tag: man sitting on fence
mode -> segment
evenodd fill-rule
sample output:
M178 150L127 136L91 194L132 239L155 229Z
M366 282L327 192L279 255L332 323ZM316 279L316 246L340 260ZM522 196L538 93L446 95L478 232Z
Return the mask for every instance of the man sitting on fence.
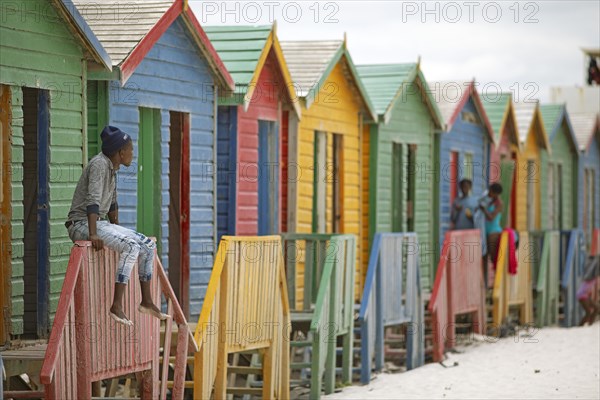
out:
M167 318L154 304L152 300L150 282L153 270L155 243L144 235L127 228L118 225L118 211L116 185L116 173L121 165L130 166L133 158L133 145L130 136L116 127L106 126L101 134L102 144L102 152L92 158L83 171L76 188L66 224L71 241L90 240L95 250L101 250L104 246L120 254L116 279L113 302L109 312L110 316L119 323L129 326L134 325L123 312L123 296L135 262L138 261L138 273L140 282L142 299L137 310L163 320Z

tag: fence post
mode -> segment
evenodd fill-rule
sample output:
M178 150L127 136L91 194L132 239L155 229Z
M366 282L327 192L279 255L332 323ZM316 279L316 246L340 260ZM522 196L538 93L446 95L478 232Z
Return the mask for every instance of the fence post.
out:
M87 329L90 325L89 312L89 293L88 274L89 264L85 262L89 257L89 248L86 247L82 248L75 248L75 251L87 252L83 258L81 267L78 275L74 293L75 320L76 348L77 366L71 366L77 369L77 393L79 398L84 399L90 399L92 395L90 354L91 350L90 341L87 337Z

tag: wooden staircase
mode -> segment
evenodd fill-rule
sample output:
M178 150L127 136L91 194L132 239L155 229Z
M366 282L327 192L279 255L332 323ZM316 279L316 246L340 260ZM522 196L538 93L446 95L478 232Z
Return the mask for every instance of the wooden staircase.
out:
M42 345L2 351L2 356L8 375L17 375L24 371L29 375L32 390L22 390L18 393L11 393L11 388L4 388L3 398L39 398L67 400L101 398L114 398L119 377L125 377L131 385L140 387L134 392L142 398L153 399L166 399L168 393L172 399L183 398L186 358L188 353L194 354L196 347L184 317L158 257L155 254L152 292L156 304L165 303L170 318L163 322L165 331L164 342L160 340L161 321L137 311L137 305L141 300L139 284L136 278L130 281L124 301L124 311L135 324L131 328L118 325L108 316L119 254L106 249L94 251L90 242L80 241L73 246L58 304L57 311L48 342ZM159 359L162 351L165 358L171 359L171 331L174 326L178 327L173 366L159 364ZM170 376L175 383L169 388L167 380ZM103 394L100 389L103 383L106 387Z

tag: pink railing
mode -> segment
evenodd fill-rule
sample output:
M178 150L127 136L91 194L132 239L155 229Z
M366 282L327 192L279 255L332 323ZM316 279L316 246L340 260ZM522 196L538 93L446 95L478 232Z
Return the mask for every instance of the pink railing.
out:
M454 323L456 315L469 313L473 314L473 331L480 334L484 332L485 316L485 292L483 278L480 235L478 230L464 230L460 231L450 231L446 233L443 247L429 304L429 310L432 314L433 340L434 344L433 357L434 361L442 361L445 348L454 346L456 339L455 325Z
M139 282L135 277L129 282L124 301L125 312L135 325L131 328L115 323L109 316L108 311L112 301L118 254L107 249L95 252L89 242L77 242L72 250L57 310L40 376L42 383L46 385L46 399L91 399L91 382L136 373L140 381L140 391L143 398L166 398L168 362L163 363L162 377L159 373L159 348L164 347L164 360L169 360L171 332L173 318L179 329L172 398L183 398L187 352L195 353L196 347L180 307L174 295L159 259L155 256L155 271L152 281L153 298L158 305L161 293L165 296L168 306L168 313L174 317L166 320L165 344L160 344L160 321L136 310L141 300Z

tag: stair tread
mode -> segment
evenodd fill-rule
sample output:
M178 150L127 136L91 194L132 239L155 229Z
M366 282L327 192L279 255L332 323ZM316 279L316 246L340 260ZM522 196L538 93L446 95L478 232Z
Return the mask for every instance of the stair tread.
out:
M297 312L292 312L290 313L291 321L294 322L309 322L311 321L314 314L312 311L301 312L295 311Z

